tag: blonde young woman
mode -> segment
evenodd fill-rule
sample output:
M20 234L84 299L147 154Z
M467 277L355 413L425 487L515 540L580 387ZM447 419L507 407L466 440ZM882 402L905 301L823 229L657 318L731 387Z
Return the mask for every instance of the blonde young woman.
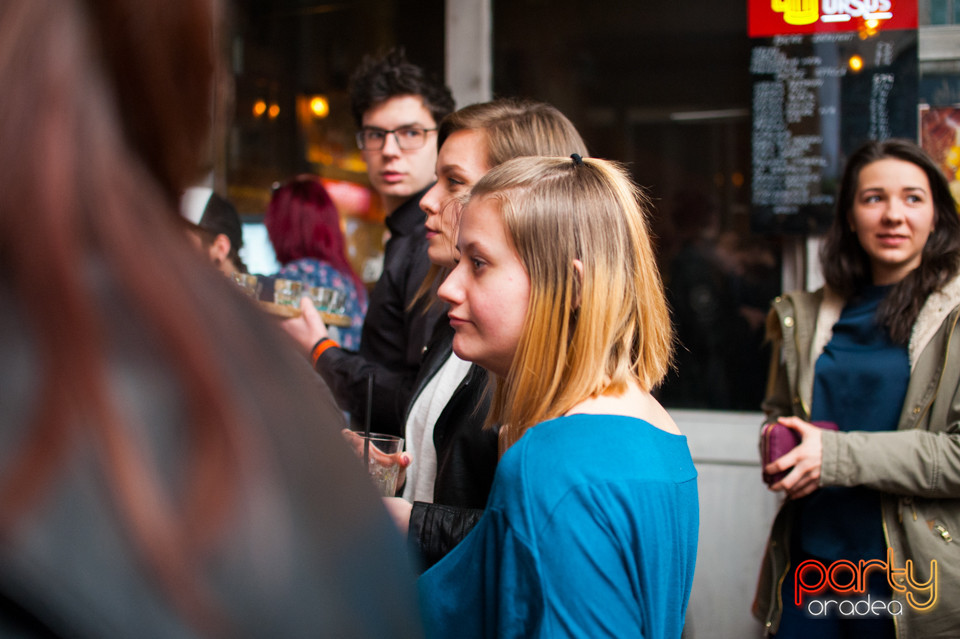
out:
M693 575L698 525L696 474L684 436L650 393L667 370L672 340L668 313L645 221L645 202L622 169L607 161L582 159L576 154L570 158L518 158L493 169L474 188L460 222L457 266L439 289L455 333L453 351L489 370L497 381L489 422L500 423L501 457L485 514L467 538L419 579L427 634L436 637L604 637L680 637Z

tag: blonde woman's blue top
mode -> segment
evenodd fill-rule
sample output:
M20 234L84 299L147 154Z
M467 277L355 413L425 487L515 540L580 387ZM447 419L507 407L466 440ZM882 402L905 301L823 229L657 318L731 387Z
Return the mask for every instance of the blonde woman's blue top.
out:
M544 422L529 430L501 459L484 516L469 535L451 552L419 579L421 606L429 637L592 637L680 638L693 578L697 546L699 512L696 473L685 437L667 433L640 419L611 415L573 415Z

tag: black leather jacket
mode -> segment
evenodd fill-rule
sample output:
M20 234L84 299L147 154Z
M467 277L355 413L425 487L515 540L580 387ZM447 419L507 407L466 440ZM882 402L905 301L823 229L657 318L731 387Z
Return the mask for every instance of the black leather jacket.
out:
M383 272L369 298L368 311L363 325L360 348L357 353L340 348L330 348L318 359L316 367L333 392L340 407L351 414L355 426L365 424L369 375L375 375L371 422L372 431L398 435L402 433L404 412L410 401L425 347L442 310L437 307L424 311L424 304L418 304L411 308L411 304L429 269L424 221L425 215L418 205L425 190L410 198L387 218L386 225L392 234L385 247Z
M473 527L482 515L493 480L498 459L498 442L497 429L483 429L490 402L487 387L488 373L482 368L473 364L464 379L451 396L434 426L433 439L437 454L437 473L434 488L434 503L414 502L407 539L420 551L424 569L433 565L455 546ZM437 325L422 363L415 395L411 398L410 407L426 385L452 353L453 330L445 320Z

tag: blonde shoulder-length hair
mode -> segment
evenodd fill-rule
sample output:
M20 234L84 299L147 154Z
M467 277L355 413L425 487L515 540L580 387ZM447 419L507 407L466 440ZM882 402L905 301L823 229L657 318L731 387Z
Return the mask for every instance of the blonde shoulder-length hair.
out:
M507 161L490 172L473 187L470 200L489 199L497 203L507 232L530 279L530 298L520 340L507 377L498 378L488 423L501 423L501 453L517 441L530 426L563 415L586 398L625 391L631 378L644 390L652 390L668 371L673 344L669 314L647 224L649 201L619 164L598 159L525 157Z
M459 131L468 130L480 131L483 135L486 153L484 160L487 166L495 167L512 158L524 156L551 156L575 153L585 156L588 152L585 144L572 122L555 107L549 104L512 98L502 98L488 102L473 104L462 108L448 115L438 124L438 150L450 135Z

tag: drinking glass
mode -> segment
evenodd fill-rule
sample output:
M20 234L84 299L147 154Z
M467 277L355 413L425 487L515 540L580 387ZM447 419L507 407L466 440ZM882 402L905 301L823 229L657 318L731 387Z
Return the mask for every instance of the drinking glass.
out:
M354 434L358 437L358 451L361 457L366 454L368 458L367 469L369 475L376 485L381 496L395 496L399 470L396 457L396 453L402 452L404 439L398 436L376 433L365 434L358 432Z
M237 272L233 274L232 278L237 285L243 290L245 294L254 299L258 299L261 291L262 285L258 277L255 275Z
M303 284L299 281L284 279L276 279L274 282L274 302L281 305L299 306L300 300L304 293Z

